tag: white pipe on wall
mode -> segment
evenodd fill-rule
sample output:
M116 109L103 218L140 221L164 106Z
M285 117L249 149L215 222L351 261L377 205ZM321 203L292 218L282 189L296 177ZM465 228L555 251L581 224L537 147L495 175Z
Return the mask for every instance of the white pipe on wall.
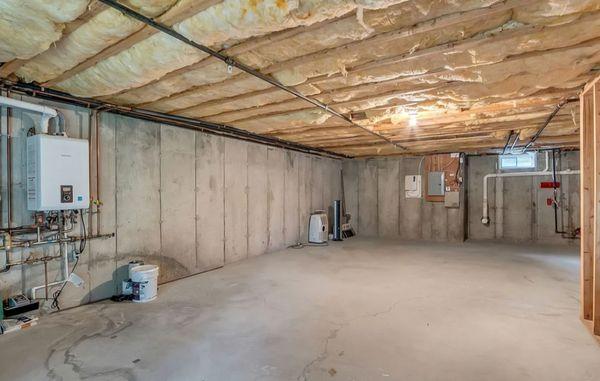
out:
M42 114L40 128L42 133L47 134L48 132L50 118L51 119L58 116L58 112L54 109L46 106L40 105L22 101L4 96L0 96L0 105L4 105L9 107L18 108L30 111L37 112Z
M487 185L490 178L518 177L537 176L553 176L553 172L549 170L549 163L548 154L546 151L546 160L545 169L541 171L521 172L499 173L488 174L484 176L483 183L483 213L481 221L484 225L488 225L490 221L489 217L488 194L488 190ZM566 169L568 170L557 171L555 175L579 175L581 171L577 170Z
M52 282L43 285L37 286L31 288L31 299L33 300L37 299L37 291L41 289L45 289L66 283L69 279L70 274L69 270L68 255L67 244L63 242L60 245L60 249L63 261L63 278L64 280ZM49 295L45 295L46 299L50 297Z

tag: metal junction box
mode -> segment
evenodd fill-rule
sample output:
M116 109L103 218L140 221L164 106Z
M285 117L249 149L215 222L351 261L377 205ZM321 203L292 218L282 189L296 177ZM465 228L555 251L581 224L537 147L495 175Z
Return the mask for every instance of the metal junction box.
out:
M428 172L428 196L444 196L445 194L444 172Z
M27 137L27 206L29 211L42 211L76 209L89 209L89 149L87 140L74 139L53 135L39 134Z

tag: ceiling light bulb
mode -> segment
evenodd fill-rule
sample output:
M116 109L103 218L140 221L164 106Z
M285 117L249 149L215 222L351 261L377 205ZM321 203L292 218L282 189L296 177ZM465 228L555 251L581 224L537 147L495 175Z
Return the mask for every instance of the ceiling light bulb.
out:
M416 127L418 123L417 116L417 114L415 113L410 113L409 116L409 126L412 127Z

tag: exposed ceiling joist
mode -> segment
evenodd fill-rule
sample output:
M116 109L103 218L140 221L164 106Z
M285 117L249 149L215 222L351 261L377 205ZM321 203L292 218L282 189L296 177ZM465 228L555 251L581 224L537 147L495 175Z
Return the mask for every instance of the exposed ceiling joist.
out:
M110 46L72 68L64 72L59 76L44 83L42 86L51 87L95 65L100 62L121 52L127 49L159 32L160 31L148 26L146 26L115 44ZM171 26L185 19L191 14L197 13L223 1L221 0L206 0L193 3L192 4L186 2L187 6L173 7L158 18L158 22L165 24L163 25ZM101 0L95 0L100 3L105 7L111 6Z
M319 101L305 95L293 88L285 85L278 81L274 78L264 74L238 61L231 57L218 52L204 45L198 43L188 38L169 27L153 20L113 0L99 0L108 6L112 7L142 22L147 25L203 52L222 61L230 67L234 67L242 71L274 86L299 98L352 125L362 129L394 146L401 151L406 150L402 146L379 134L352 121L349 117L334 110Z
M28 45L26 36L13 39L20 44L6 50L14 56L28 57L54 41L50 48L25 63L12 74L26 81L36 81L65 92L187 119L194 118L315 147L325 147L351 155L381 155L444 151L452 144L459 150L504 146L511 129L524 143L533 137L561 100L574 97L600 66L600 3L578 0L565 0L560 7L548 0L467 0L459 2L452 0L368 0L358 12L356 2L313 0L303 3L271 0L274 6L267 10L251 0L118 0L91 0L105 9L95 16L85 0L73 0L65 17L40 10L30 16L54 26L66 25L63 33L40 36L44 46ZM577 130L577 110L570 106L558 111L533 145L570 143ZM16 65L10 58L0 69L14 71ZM24 27L21 32L43 33L45 29ZM107 1L117 8L106 8Z
M72 22L66 24L62 32L62 38L67 36L96 15L105 9L105 5L97 0L92 0L90 3L86 12ZM7 78L16 71L23 65L33 58L28 59L16 59L3 64L0 68L0 77Z

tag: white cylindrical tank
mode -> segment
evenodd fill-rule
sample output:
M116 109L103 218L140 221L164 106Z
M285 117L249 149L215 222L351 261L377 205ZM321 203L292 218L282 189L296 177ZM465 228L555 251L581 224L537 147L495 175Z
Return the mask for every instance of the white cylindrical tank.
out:
M133 301L142 303L154 300L157 296L157 286L159 267L155 265L142 265L134 267L130 270L131 279L133 286Z

